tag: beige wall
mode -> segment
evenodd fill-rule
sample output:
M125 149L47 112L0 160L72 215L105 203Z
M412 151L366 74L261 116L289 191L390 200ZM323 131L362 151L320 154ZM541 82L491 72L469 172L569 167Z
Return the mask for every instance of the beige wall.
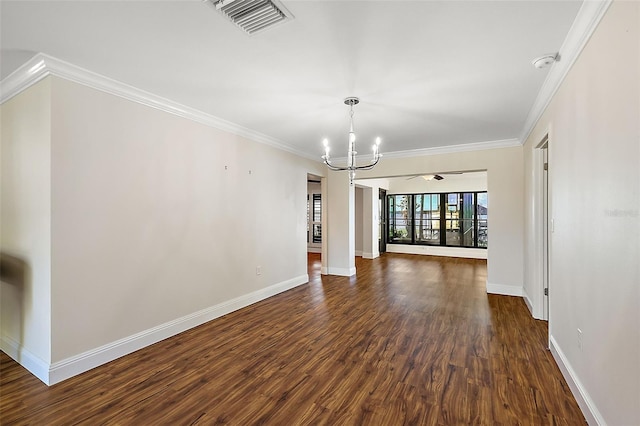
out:
M410 179L405 177L389 179L390 185L389 190L389 194L417 193L433 193L454 192L477 191L487 191L487 175L483 172L477 173L473 173L461 175L444 175L444 179L439 181L435 180L427 181L420 176Z
M1 130L1 219L0 250L23 260L27 267L23 284L0 282L0 314L2 349L12 356L19 359L39 376L44 375L51 358L50 343L51 311L50 307L51 253L51 211L50 207L51 185L50 149L51 81L46 79L36 84L29 90L13 98L2 105L0 110Z
M486 170L489 208L489 228L488 269L487 287L490 292L517 295L522 295L523 261L523 221L524 217L523 204L523 194L522 147L516 147L406 158L383 158L373 171L359 173L359 178L402 176L424 173L455 171L469 171Z
M535 147L549 131L550 179L550 215L554 221L554 231L551 235L550 318L550 342L564 359L564 368L574 375L583 409L590 404L597 422L613 425L640 425L640 98L640 2L615 2L611 6L525 144L527 217L525 246L530 260L525 278L527 292L539 293L535 272L534 256L536 235L535 220L535 183L533 166L536 154ZM582 349L578 343L578 329L582 330Z
M315 165L282 151L67 81L54 78L52 118L52 237L53 241L52 358L54 362L291 278L306 275L306 215L307 171L315 171ZM256 275L256 266L262 266L262 275Z
M26 256L34 276L25 289L20 310L7 307L19 295L2 283L3 351L13 341L40 359L53 383L157 339L197 324L203 320L307 281L306 214L307 174L323 175L323 165L159 110L55 77L49 77L2 105L2 250Z

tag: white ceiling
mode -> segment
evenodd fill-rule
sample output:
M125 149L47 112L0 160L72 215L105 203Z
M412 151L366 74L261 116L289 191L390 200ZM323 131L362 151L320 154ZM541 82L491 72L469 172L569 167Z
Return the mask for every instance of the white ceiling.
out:
M329 137L334 155L345 155L348 109L343 103L345 96L359 96L362 102L355 107L355 125L359 143L368 147L376 135L383 137L382 153L518 138L548 71L534 68L531 64L533 58L559 50L579 9L581 1L282 1L296 19L251 37L235 27L205 2L198 0L163 1L1 1L0 6L0 75L3 79L38 51L264 134L295 150L319 157L322 153L321 138Z

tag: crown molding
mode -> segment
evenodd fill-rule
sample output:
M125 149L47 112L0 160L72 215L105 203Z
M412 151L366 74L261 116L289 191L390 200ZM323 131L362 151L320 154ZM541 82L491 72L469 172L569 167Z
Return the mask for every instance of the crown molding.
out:
M154 108L204 124L311 160L319 162L319 157L301 151L290 146L279 140L228 121L153 94L82 68L42 53L39 53L0 82L0 105L49 75L62 78ZM585 0L580 9L559 52L559 61L553 64L526 119L520 138L392 152L383 154L387 158L400 158L416 156L433 155L509 147L524 144L582 50L595 30L613 0Z
M423 156L449 154L453 153L468 152L503 148L518 147L522 145L519 139L513 138L508 139L470 143L435 147L382 153L381 160L392 158L406 158ZM370 160L371 154L367 155L359 155L355 159L365 161ZM339 163L346 163L348 157L339 157L331 159Z
M85 69L45 54L40 52L0 82L0 104L4 103L49 75L61 78L147 106L243 137L314 161L319 161L319 157L311 155L291 147L279 140L223 119L148 92L135 87Z
M432 155L438 155L465 152L514 147L521 146L521 140L515 138L509 139L461 144L445 146L419 149L383 153L382 159L389 158L402 158L423 156Z
M4 103L44 78L51 75L71 81L141 104L209 126L271 146L320 163L320 157L297 150L276 139L228 121L142 90L42 53L38 53L28 61L0 82L0 104ZM517 139L500 140L462 144L385 153L384 158L401 158L418 156L443 154L510 147L521 145L521 141ZM346 157L336 159L346 161Z
M584 0L582 5L559 51L559 60L552 65L547 76L529 113L519 140L524 144L560 86L611 4L613 0Z
M43 55L38 53L0 82L0 105L4 103L49 75Z

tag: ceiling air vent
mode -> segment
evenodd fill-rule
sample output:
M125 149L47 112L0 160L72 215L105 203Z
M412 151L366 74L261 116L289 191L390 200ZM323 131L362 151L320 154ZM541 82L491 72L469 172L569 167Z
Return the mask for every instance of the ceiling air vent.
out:
M277 0L210 0L217 10L248 34L252 35L292 19L293 15Z

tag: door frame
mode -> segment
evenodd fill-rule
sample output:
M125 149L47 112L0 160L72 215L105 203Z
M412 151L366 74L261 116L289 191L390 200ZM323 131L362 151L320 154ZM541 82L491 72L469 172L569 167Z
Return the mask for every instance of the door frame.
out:
M550 159L550 132L546 132L541 139L539 144L534 148L533 153L534 198L533 203L534 208L533 225L533 247L534 253L533 274L532 278L534 283L532 297L533 309L532 313L535 318L549 321L549 306L551 302L551 268L551 237L553 229L551 186L551 178L552 172Z
M387 214L387 192L385 189L379 188L378 219L378 224L379 236L378 241L379 247L378 247L380 256L381 255L386 252L387 238L388 233L387 228L387 222L386 218Z

